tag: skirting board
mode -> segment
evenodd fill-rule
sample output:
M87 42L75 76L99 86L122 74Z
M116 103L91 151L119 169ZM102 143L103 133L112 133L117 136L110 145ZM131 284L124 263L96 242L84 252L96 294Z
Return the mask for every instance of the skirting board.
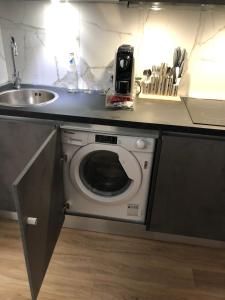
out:
M202 246L217 248L221 248L225 249L225 242L205 239L199 238L189 237L178 235L146 231L145 225L115 221L87 217L66 215L65 220L63 227L73 229L113 234L132 237L139 238L143 238L152 240L156 240L166 242L171 242ZM0 209L0 218L12 220L18 221L17 212L1 211Z
M197 238L171 234L155 232L147 231L145 225L115 221L78 216L66 215L64 227L76 229L81 230L91 231L104 233L121 235L126 236L138 238L143 238L152 240L156 240L166 242L172 242L193 245L225 249L225 242L221 241L210 240L201 238Z
M8 211L0 210L0 218L4 219L15 220L17 221L18 219L17 213L12 211Z

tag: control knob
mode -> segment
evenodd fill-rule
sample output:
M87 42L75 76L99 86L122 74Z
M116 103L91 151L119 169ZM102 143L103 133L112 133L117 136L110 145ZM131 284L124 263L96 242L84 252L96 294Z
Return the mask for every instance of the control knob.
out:
M145 140L141 139L138 139L136 142L136 147L139 149L144 149L146 146L146 144Z

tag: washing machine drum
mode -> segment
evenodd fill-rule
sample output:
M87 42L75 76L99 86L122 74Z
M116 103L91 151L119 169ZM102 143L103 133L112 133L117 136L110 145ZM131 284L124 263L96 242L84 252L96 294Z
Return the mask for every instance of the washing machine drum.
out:
M140 187L142 180L142 171L139 163L132 153L117 145L89 144L79 149L74 155L71 161L70 168L70 176L72 184L83 194L91 200L97 201L103 204L110 204L119 203L132 198L136 194Z

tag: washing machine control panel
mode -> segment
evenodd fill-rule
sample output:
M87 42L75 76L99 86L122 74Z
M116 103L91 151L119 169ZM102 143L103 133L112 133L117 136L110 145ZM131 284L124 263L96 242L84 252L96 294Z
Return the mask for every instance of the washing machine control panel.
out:
M121 146L126 149L130 151L143 152L150 152L148 153L154 152L155 140L154 138L129 136L100 133L84 131L63 130L62 135L62 144L68 144L73 145L79 147L85 146L85 145L94 143L101 144L108 144Z

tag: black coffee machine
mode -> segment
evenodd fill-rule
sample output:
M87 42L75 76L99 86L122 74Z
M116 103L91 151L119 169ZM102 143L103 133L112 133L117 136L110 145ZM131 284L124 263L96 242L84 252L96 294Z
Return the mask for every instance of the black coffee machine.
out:
M119 94L131 94L133 89L134 77L134 49L135 48L130 45L121 45L118 49L116 54L115 63L115 67L114 82L115 92Z

